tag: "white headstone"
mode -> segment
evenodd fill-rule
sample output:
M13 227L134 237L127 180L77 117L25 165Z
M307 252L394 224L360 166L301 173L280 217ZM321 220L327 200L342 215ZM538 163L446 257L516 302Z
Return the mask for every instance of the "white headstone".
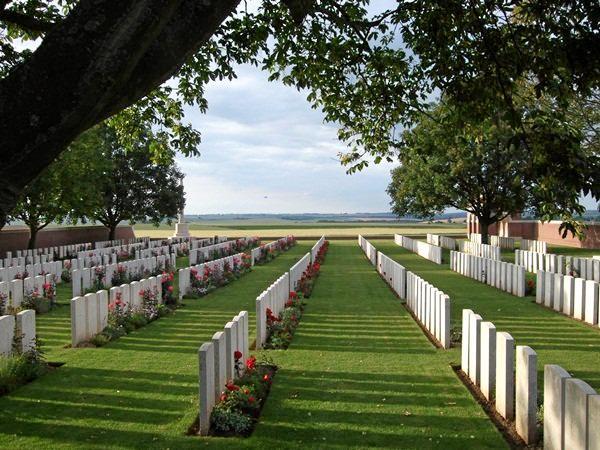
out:
M516 415L515 419L517 432L528 446L536 441L537 432L536 428L537 412L537 355L534 350L527 346L516 346L516 373L515 377L516 381Z
M564 394L565 382L570 376L563 368L557 365L545 365L544 370L544 418L543 422L544 426L544 450L560 450L564 449L564 437L565 411Z
M16 331L21 340L21 345L20 352L26 352L35 348L36 332L36 319L34 310L26 310L19 312L16 316Z
M515 347L513 338L509 333L503 332L498 332L496 338L497 342L496 353L496 394L495 399L497 411L507 420L512 420L514 416L514 392L515 388L514 371L514 355Z

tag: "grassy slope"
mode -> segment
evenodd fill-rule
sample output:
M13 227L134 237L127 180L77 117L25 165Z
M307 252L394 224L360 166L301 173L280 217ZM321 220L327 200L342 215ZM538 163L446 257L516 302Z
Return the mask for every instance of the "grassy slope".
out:
M49 360L67 362L63 367L0 399L0 448L61 448L65 447L88 448L180 448L199 444L196 440L184 436L184 432L192 422L197 411L197 351L200 344L207 340L240 310L247 309L251 316L251 334L254 328L253 310L256 296L309 249L309 243L302 243L267 265L257 267L254 272L200 300L190 300L172 316L161 319L100 349L63 349L62 345L69 340L68 306L40 319L40 337L47 342Z
M460 327L462 309L469 308L482 316L483 320L493 322L499 331L506 331L512 334L518 345L530 345L538 354L538 364L539 382L542 382L543 368L544 364L559 364L576 376L585 380L596 389L600 389L600 328L593 328L560 314L537 305L532 297L521 299L458 274L449 270L448 264L437 265L395 245L392 240L380 241L371 241L378 249L448 294L452 301L452 315L453 325ZM460 359L457 348L456 359Z

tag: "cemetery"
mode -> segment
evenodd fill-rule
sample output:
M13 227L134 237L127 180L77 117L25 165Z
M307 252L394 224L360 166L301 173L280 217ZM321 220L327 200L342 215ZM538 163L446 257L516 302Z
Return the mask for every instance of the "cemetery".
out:
M594 2L534 1L417 2L408 0L169 0L0 0L0 449L441 449L600 450L600 8Z

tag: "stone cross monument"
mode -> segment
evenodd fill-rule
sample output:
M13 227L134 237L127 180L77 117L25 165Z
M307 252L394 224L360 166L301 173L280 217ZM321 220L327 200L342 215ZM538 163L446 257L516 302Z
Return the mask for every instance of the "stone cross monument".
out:
M175 234L172 236L177 238L190 237L189 229L189 225L185 222L184 215L184 211L183 207L179 212L178 217L178 221L175 226ZM183 176L181 179L181 184L183 187Z

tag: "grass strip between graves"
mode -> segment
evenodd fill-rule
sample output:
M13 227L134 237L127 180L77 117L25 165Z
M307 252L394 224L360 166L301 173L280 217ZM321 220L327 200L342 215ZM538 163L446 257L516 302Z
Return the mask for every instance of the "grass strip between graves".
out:
M576 377L584 380L597 390L600 390L600 328L595 328L536 304L534 297L519 298L451 271L447 259L440 266L394 244L393 240L375 240L371 242L378 249L449 295L451 299L452 326L460 328L462 309L471 309L482 316L483 320L493 322L498 330L509 332L515 339L516 345L528 345L538 353L538 389L543 386L543 369L545 364L559 364ZM450 351L454 360L460 361L460 346Z

